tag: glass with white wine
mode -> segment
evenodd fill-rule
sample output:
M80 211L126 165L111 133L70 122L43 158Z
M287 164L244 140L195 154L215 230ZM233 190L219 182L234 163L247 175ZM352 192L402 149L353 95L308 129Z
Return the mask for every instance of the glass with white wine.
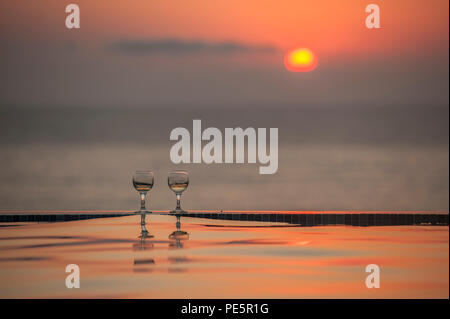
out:
M177 201L177 205L175 210L171 211L171 213L178 214L186 213L181 207L180 201L181 199L181 193L188 187L189 181L189 177L187 172L182 170L177 170L169 172L168 177L168 185L171 190L176 194Z
M151 212L146 209L146 204L145 200L146 196L146 193L151 190L154 184L154 175L152 171L150 170L139 170L141 171L136 171L133 175L133 185L135 189L139 192L140 196L141 205L140 210L135 213L139 213L144 214L146 213L150 213Z

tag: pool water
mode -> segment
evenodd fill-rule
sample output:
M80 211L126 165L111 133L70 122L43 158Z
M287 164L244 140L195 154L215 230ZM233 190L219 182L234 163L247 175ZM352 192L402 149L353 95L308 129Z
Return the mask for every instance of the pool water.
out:
M141 231L140 216L132 216L53 223L0 223L0 298L449 298L449 226L396 226L362 227L340 226L300 227L284 223L252 222L229 220L218 220L182 217L178 232L175 216L153 215L147 217L146 233ZM380 288L367 289L365 267L373 263L380 267ZM70 264L77 264L80 270L80 288L66 288L66 266Z

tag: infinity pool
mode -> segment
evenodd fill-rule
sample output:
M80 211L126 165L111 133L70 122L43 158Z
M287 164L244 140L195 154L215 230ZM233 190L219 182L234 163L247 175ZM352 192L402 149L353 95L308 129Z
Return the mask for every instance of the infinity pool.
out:
M164 215L147 216L146 233L141 231L140 216L131 216L50 223L0 223L0 298L381 298L449 298L449 226L387 226L365 227L341 226L302 227L280 222L256 222L183 217L177 231L176 217ZM380 288L367 289L365 266L376 263L380 268ZM67 264L77 264L80 269L80 288L66 289L65 280L69 274L65 272Z

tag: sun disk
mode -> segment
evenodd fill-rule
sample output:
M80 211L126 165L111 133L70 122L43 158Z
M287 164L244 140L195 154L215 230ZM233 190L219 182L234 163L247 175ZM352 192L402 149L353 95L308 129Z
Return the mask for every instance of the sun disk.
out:
M290 51L286 53L284 60L285 67L290 71L295 72L308 72L314 70L317 65L317 59L313 52L306 48L299 48Z

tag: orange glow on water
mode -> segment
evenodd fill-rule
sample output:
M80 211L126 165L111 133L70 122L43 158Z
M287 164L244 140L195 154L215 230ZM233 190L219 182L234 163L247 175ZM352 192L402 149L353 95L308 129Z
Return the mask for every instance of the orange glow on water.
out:
M317 67L318 60L315 54L310 50L306 48L297 48L286 53L285 55L284 62L285 66L289 71L294 72L308 72L313 70Z
M62 223L29 223L16 227L0 227L0 283L0 298L206 298L432 298L448 298L448 226L395 226L359 227L337 226L305 227L284 227L282 223L231 221L183 217L181 221L181 229L189 234L189 238L180 239L180 245L175 245L169 235L176 229L175 216L155 215L147 217L147 229L152 236L143 239L141 235L140 216L73 221ZM80 265L84 289L68 289L61 283L61 271L71 262ZM367 289L364 283L366 277L365 266L372 262L383 268L381 289Z

